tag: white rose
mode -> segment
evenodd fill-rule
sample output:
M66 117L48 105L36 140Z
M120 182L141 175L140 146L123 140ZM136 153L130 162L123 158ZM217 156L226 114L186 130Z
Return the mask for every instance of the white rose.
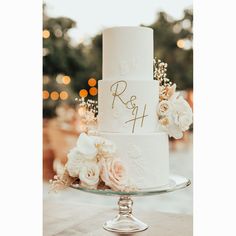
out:
M90 160L94 159L96 157L97 153L98 152L93 138L84 133L81 133L78 140L77 139L76 147L80 153L85 159Z
M168 100L161 100L163 101L159 102L158 107L158 115L163 116L164 116L170 113L171 104L170 104Z
M94 141L98 150L98 152L100 155L100 157L109 157L114 156L114 155L116 152L116 145L111 141L102 137L97 136L93 136Z
M101 174L100 175L102 180L104 181L105 185L109 186L112 190L118 191L122 191L126 189L128 184L128 181L125 168L122 162L117 158L102 158L100 161Z
M68 171L70 176L73 177L79 177L80 167L81 167L82 157L80 153L77 148L73 148L72 151L71 149L67 156L68 157L68 161L67 162L66 167Z
M99 182L99 176L100 170L98 164L94 162L84 162L79 174L80 184L83 187L90 189L96 189Z
M174 137L175 139L179 139L183 137L183 133L181 129L178 125L174 124L172 124L167 127L167 132L169 136L170 137Z
M179 126L182 131L186 131L188 129L192 122L192 111L190 106L186 100L181 96L177 98L173 100L172 99L172 103L173 115L175 124Z
M188 130L190 125L191 125L192 121L192 114L186 113L186 114L179 116L178 123L179 127L183 130L181 131L185 131Z
M167 116L163 118L159 120L159 121L161 125L162 130L166 132L169 136L170 137L175 137L173 138L178 139L182 138L183 134L182 131L179 126L175 124L173 120L170 116Z
M68 158L67 164L66 164L68 172L69 172L70 176L75 177L79 177L79 173L82 166L83 168L84 163L89 161L92 162L96 162L97 149L94 141L91 137L84 133L82 133L79 137L78 141L77 142L76 147L71 150L70 151L67 156Z

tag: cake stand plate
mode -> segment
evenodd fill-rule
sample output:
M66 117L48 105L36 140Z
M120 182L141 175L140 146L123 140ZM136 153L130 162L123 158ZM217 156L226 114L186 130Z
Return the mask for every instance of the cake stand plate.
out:
M133 216L132 211L133 201L130 197L141 196L145 196L156 195L170 192L185 188L191 184L190 180L184 177L177 175L170 175L168 184L166 185L154 188L150 188L140 189L136 191L126 192L113 191L109 189L103 190L92 190L80 187L78 184L73 184L71 187L75 189L91 193L96 194L107 196L119 196L118 206L119 208L119 212L117 216L113 219L106 221L103 226L104 229L112 232L121 233L133 233L143 231L147 229L148 225L137 219Z

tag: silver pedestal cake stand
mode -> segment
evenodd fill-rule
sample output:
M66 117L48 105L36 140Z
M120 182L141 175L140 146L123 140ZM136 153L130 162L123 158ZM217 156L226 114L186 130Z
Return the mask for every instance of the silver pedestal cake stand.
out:
M176 175L171 175L169 178L169 183L164 186L154 188L140 189L136 191L130 192L121 192L109 190L92 190L86 189L81 187L77 184L70 186L75 189L91 193L96 194L107 196L119 196L118 206L119 211L117 216L114 218L105 222L103 226L104 229L112 232L121 233L131 233L143 231L147 229L148 225L139 220L133 216L132 211L133 201L131 197L140 196L145 196L156 195L175 191L181 189L185 188L191 184L190 180L184 177Z

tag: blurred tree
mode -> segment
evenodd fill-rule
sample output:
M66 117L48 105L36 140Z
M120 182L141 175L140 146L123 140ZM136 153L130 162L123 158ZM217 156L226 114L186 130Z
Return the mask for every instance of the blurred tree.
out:
M168 76L171 80L177 84L177 89L183 90L184 89L192 89L193 85L193 59L192 40L193 36L192 32L193 16L191 8L184 11L184 15L182 19L178 20L174 20L169 16L163 12L158 13L157 20L151 25L147 27L153 28L154 32L154 54L156 58L160 59L168 64Z
M43 81L43 90L48 91L50 95L52 91L56 91L59 93L62 91L66 91L69 95L68 99L65 100L55 97L54 100L49 97L44 99L44 117L50 117L54 115L54 111L57 105L58 105L62 102L73 104L75 97L77 97L78 90L82 87L87 87L87 79L89 72L87 60L85 52L84 54L85 47L81 44L74 48L71 44L71 40L68 34L69 30L76 26L75 22L68 18L64 17L52 18L47 16L44 4L43 19L43 72L44 76ZM63 76L69 76L69 82L63 83Z

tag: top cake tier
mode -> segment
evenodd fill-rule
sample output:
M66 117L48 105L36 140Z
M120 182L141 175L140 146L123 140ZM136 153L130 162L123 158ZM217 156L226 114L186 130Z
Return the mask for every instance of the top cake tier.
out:
M143 27L116 27L112 28L109 28L103 31L103 79L106 80L148 80L153 80L153 31L151 28Z

